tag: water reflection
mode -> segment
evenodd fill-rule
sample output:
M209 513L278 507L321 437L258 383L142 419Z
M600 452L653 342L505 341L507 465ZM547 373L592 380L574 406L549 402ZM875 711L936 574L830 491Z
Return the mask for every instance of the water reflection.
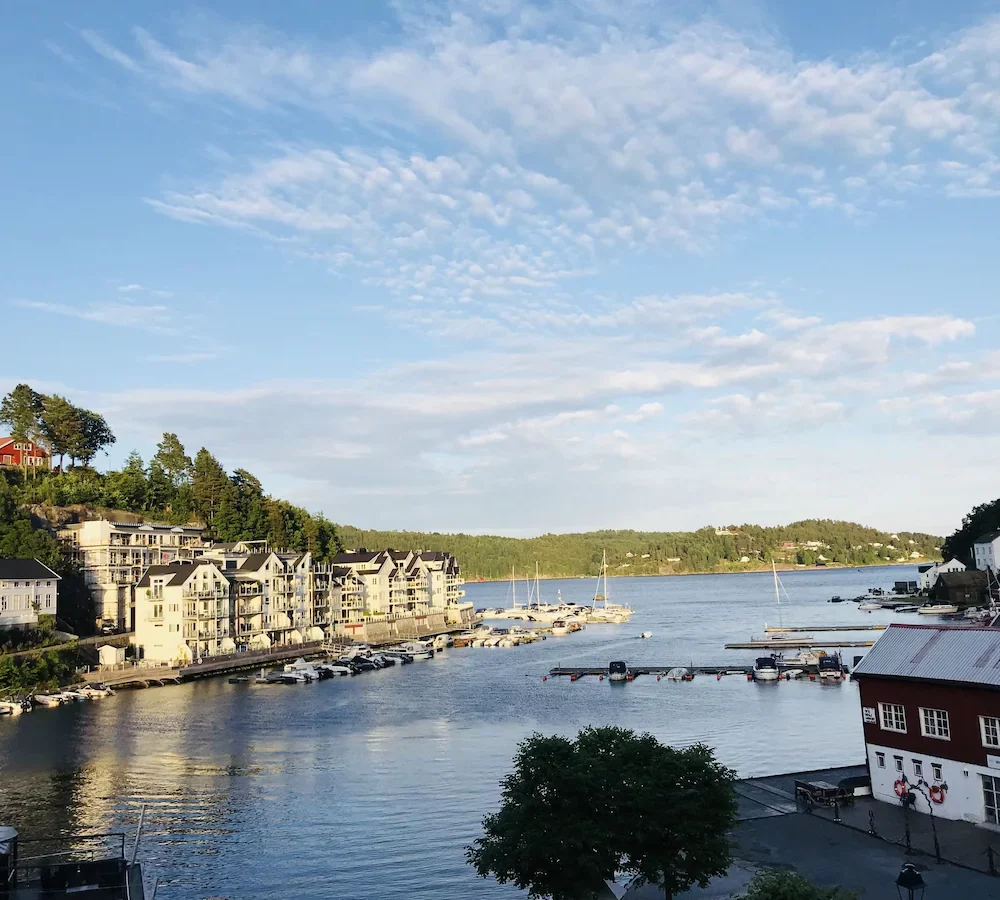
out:
M147 805L143 859L161 880L160 899L365 896L416 900L440 896L516 897L520 892L473 878L462 849L478 835L482 815L496 807L499 784L518 741L535 730L572 734L587 724L615 724L649 731L678 746L702 741L716 747L721 760L747 774L858 762L863 756L855 686L790 683L759 685L737 678L699 678L686 685L641 678L617 691L596 679L540 681L553 664L605 665L609 659L680 664L748 660L754 654L725 652L723 642L761 632L765 620L776 620L769 574L705 578L612 579L612 596L638 610L630 624L590 628L579 634L519 648L451 650L432 661L305 686L229 685L225 679L121 694L103 701L47 710L0 722L0 820L16 823L25 835L135 827L141 805ZM891 613L861 614L851 604L826 604L831 595L854 596L869 586L909 577L909 571L792 573L783 577L793 602L783 616L796 624L892 621ZM584 602L593 591L592 582L569 580L543 585L543 595ZM505 585L468 585L468 596L478 607L503 603Z

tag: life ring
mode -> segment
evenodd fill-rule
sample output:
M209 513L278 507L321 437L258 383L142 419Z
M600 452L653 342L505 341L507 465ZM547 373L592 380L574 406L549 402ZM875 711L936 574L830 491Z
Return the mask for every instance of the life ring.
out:
M894 790L896 795L901 798L908 792L907 785L903 779L895 780L894 786Z
M940 804L944 802L946 794L945 789L940 785L934 785L930 787L929 792L930 799L936 804Z

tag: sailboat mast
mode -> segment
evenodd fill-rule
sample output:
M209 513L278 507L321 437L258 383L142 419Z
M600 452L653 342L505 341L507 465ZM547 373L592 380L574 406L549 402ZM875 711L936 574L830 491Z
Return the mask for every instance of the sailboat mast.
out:
M514 567L512 564L511 579L512 601L513 608L516 609L517 607L516 594L516 589L515 572Z
M540 598L539 576L539 572L537 560L536 561L535 588L535 599L536 605L541 605Z
M772 568L777 605L779 617L779 627L783 627L780 599L779 583L774 560L772 560Z

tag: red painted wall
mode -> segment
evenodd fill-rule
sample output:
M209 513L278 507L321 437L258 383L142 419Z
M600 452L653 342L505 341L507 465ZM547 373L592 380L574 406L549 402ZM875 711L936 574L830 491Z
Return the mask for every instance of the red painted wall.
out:
M987 754L1000 755L1000 749L983 747L979 724L979 715L1000 717L1000 689L981 688L976 686L926 683L913 680L858 675L862 707L876 708L876 723L864 723L865 742L891 747L921 755L942 757L985 767ZM921 735L920 707L947 710L952 738L946 741ZM879 701L904 705L907 730L906 734L882 729L878 712Z
M24 460L23 456L33 457L46 460L42 467L47 467L48 453L43 449L35 444L31 444L31 450L26 452L15 448L16 442L13 441L0 448L0 464L19 466L23 465ZM11 462L4 463L4 461L9 456Z

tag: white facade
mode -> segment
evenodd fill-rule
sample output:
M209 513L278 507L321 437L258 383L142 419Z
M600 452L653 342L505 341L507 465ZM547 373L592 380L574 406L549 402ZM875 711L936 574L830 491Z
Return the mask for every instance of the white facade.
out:
M990 786L994 784L1000 790L1000 748L995 755L987 758L995 762L995 767L985 767L949 759L943 756L934 756L868 743L867 748L873 796L878 800L898 805L900 801L894 785L905 775L908 787L916 796L915 810L926 815L931 809L936 817L965 821L996 830L1000 828L989 821L988 800L991 794ZM930 799L932 786L945 787L942 802L937 803Z
M203 657L227 653L236 650L231 631L230 582L214 562L200 561L196 563L177 562L167 565L149 567L136 586L136 613L135 642L142 650L144 660L160 663L188 663Z
M975 566L977 570L998 572L1000 557L1000 533L993 532L982 536L974 543L973 547Z
M946 573L966 571L966 566L961 562L955 559L949 561L938 563L926 569L919 574L918 579L918 585L920 590L928 592L934 588L940 575Z
M109 644L98 647L98 657L101 668L112 668L125 664L126 650L124 647L118 647Z
M39 614L55 615L57 611L59 576L45 565L35 560L13 559L0 559L0 629L11 628L33 628L37 626Z

